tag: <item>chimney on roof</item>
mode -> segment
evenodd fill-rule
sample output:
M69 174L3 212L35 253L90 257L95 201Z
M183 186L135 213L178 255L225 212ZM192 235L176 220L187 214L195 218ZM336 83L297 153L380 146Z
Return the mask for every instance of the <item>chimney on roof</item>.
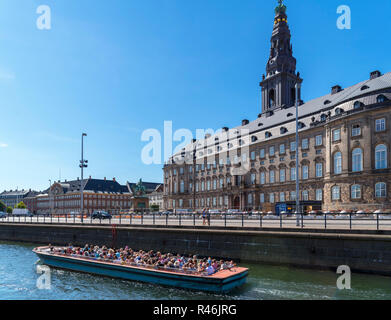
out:
M116 178L114 176L113 181L116 182Z
M222 128L223 132L228 132L229 130L229 128L228 127L224 127Z
M207 139L211 137L211 134L209 133L205 135L205 139Z
M81 180L79 179L81 178L77 177L77 181Z
M242 126L248 125L249 124L249 120L245 119L243 120L242 121Z
M90 174L89 178L91 181L92 178Z
M332 87L331 94L335 94L341 91L342 91L342 87L340 85L336 85Z
M377 78L381 76L381 72L377 70L370 73L370 80Z
M104 181L108 180L106 179L108 178L104 177Z

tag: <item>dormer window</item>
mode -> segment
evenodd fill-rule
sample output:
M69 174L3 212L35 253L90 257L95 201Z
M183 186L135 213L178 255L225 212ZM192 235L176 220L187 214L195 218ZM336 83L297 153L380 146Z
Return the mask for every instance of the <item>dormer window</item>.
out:
M258 127L262 127L264 124L263 123L259 123L258 126Z
M359 101L356 101L354 104L354 109L358 109L362 107L363 104Z
M288 113L287 116L288 117L292 117L294 115L292 113Z
M369 86L365 85L361 87L361 91L363 91L369 89Z
M298 125L299 129L301 129L305 128L306 125L302 122L299 122Z
M338 107L335 111L335 115L340 115L345 111L343 109L339 108Z
M251 138L252 142L255 142L259 139L255 136L252 136Z
M376 101L377 99L377 103L382 103L386 101L388 99L383 95L378 95Z
M320 118L321 118L321 121L326 121L327 117L327 115L326 114L322 114Z
M325 102L324 100L324 105L327 105L331 103L331 101L330 100L326 100Z
M268 138L272 137L272 136L271 132L267 131L266 133L265 131L265 137Z
M280 133L282 134L286 134L284 133L288 132L288 129L285 127L281 127L280 129Z

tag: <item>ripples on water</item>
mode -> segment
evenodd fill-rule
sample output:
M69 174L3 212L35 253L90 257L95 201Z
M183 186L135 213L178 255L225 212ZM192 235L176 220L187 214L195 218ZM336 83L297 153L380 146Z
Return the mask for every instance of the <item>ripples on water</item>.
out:
M377 276L356 274L352 275L352 291L336 291L336 283L337 275L331 272L327 272L270 266L252 265L243 264L251 269L247 284L228 295L210 294L177 289L102 277L62 270L52 270L51 279L51 290L39 290L36 286L37 277L36 268L37 256L31 251L35 245L15 243L0 243L0 299L7 300L29 300L33 299L44 300L95 300L108 299L153 300L157 299L164 300L168 299L181 300L204 299L208 300L235 299L269 300L280 299L304 299L308 300L339 299L391 299L391 278Z

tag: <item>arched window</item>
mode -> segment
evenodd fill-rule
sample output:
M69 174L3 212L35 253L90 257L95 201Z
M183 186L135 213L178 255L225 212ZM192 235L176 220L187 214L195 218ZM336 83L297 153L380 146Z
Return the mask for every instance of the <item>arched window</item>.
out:
M333 187L332 188L332 200L335 201L336 201L341 199L340 194L340 188L339 186L335 186Z
M385 198L386 196L386 184L382 182L375 184L375 197L378 198Z
M361 199L361 186L359 185L352 185L351 188L351 198L354 199Z
M386 146L382 144L383 145L378 145L375 150L375 168L378 169L385 169L388 167L387 162L387 148Z
M341 174L342 172L342 153L340 152L338 152L334 154L334 174Z
M361 148L357 148L352 151L352 171L355 172L359 172L363 171L363 153Z
M272 88L269 92L269 107L271 107L275 106L275 90L273 89Z

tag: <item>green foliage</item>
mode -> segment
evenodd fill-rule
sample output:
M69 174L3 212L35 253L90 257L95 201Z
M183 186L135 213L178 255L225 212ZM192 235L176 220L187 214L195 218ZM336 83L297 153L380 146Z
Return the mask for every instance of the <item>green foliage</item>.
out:
M14 208L19 209L27 209L27 208L23 201L22 201Z
M0 202L0 212L5 212L7 207L6 206L1 200Z
M159 205L153 204L155 205L151 205L150 208L152 211L159 211L159 207L160 209Z
M13 208L11 207L7 207L6 212L6 213L11 214L12 214L13 210Z

